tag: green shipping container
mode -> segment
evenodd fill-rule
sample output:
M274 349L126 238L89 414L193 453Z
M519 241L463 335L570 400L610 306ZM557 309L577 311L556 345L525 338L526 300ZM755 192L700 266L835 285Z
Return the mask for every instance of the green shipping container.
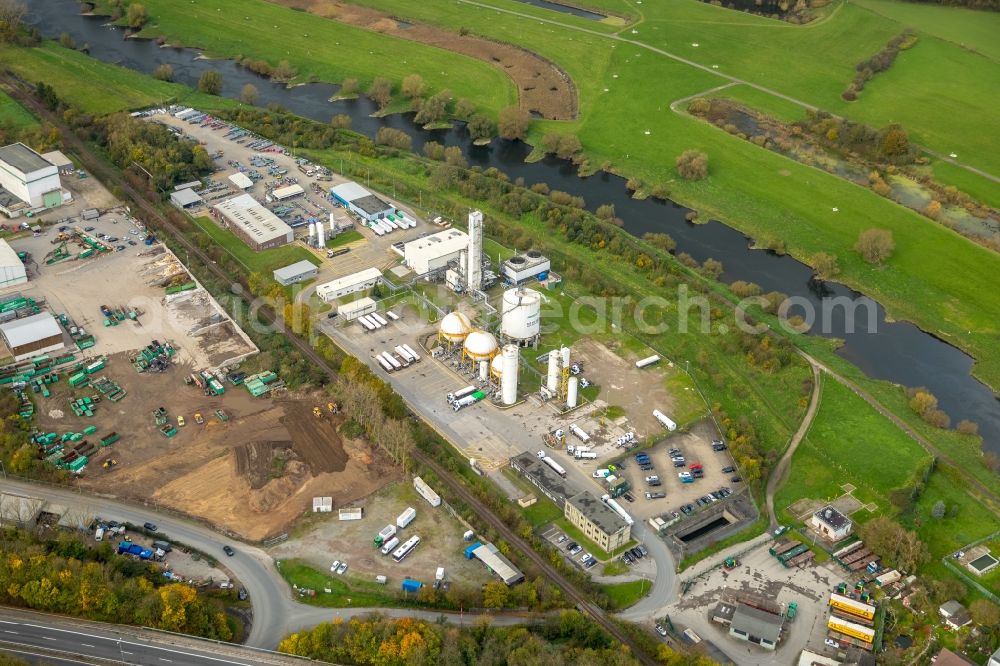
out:
M89 380L85 373L82 372L77 374L70 377L68 381L71 386L76 387L84 384L88 382Z
M94 434L97 430L97 427L93 425L84 428L83 433L86 435Z

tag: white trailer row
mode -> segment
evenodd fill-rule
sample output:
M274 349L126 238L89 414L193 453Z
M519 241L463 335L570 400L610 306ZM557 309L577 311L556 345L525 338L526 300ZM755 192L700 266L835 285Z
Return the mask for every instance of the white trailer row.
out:
M396 230L410 229L416 227L416 220L400 215L394 220L385 218L370 223L370 227L375 234L380 237L390 233Z
M564 468L550 456L546 455L544 451L538 451L538 458L540 459L554 471L562 477L565 478L567 474L565 468Z
M387 351L383 351L375 356L376 360L386 372L393 372L403 369L420 360L420 356L407 345L401 345L394 348L394 353Z
M610 497L610 495L603 495L602 498L606 505L622 517L629 526L634 525L634 520L616 500Z
M569 426L570 431L584 443L588 442L590 438L589 434L587 433L574 423Z

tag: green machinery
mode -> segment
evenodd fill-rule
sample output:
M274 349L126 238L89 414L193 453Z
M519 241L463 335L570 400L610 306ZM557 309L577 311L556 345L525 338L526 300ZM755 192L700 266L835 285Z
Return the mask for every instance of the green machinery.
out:
M82 398L70 401L70 406L75 415L78 416L93 417L96 406L96 401L91 397L84 397Z
M101 377L93 381L93 387L104 397L113 402L118 402L126 396L127 392L114 382L105 377Z
M168 423L160 427L160 431L167 439L171 438L177 434L177 428L172 424Z
M159 407L153 411L154 421L157 427L164 426L168 420L168 416L165 407Z

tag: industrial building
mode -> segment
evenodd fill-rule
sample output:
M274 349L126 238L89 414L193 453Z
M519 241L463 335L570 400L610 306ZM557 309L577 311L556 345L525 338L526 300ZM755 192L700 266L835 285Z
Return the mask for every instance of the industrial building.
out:
M20 284L27 282L26 268L16 252L5 239L0 239L0 289Z
M225 201L213 207L216 215L224 221L226 227L246 242L248 246L258 251L281 246L293 241L294 235L293 229L250 195L242 194Z
M466 233L456 229L447 229L404 244L403 249L404 263L419 276L445 267L451 261L459 261L461 254L469 249L470 239Z
M288 186L275 189L269 194L271 198L276 201L282 201L302 195L305 191L300 184L293 184Z
M832 541L838 541L847 537L852 533L852 521L834 507L828 505L813 514L810 521L810 527L823 538Z
M324 302L330 302L349 294L371 288L381 279L383 273L378 269L373 267L317 286L316 293Z
M196 207L202 204L203 200L201 196L195 192L193 188L189 187L173 191L170 195L170 200L172 204L181 209L186 209Z
M330 192L335 201L351 212L365 220L371 222L381 219L394 212L394 207L355 182L348 182L333 187Z
M765 649L774 650L777 646L784 620L783 616L741 603L736 603L729 626L729 636L753 643Z
M306 259L293 264L274 270L273 275L274 279L280 284L286 286L311 279L318 275L318 267Z
M13 320L0 324L0 335L14 357L15 361L19 361L65 348L62 330L54 316L46 311L29 317Z
M69 192L64 193L61 186L58 168L22 142L0 147L0 210L10 217L18 217L24 209L57 207L70 198Z
M622 517L603 502L588 491L584 491L566 499L564 507L564 515L568 520L605 551L610 553L625 545L631 538L631 527Z
M41 157L57 168L59 174L64 175L69 175L73 173L75 169L73 162L64 154L58 150L42 153Z
M570 491L565 480L556 474L550 467L545 464L533 453L527 451L510 459L510 467L519 472L545 495L559 506L563 506Z
M229 176L230 181L238 190L246 191L253 187L253 182L250 178L241 172L237 172Z
M485 565L490 572L496 574L508 587L524 580L524 574L515 567L505 556L501 554L496 546L491 543L470 545L466 550L466 558L471 559L478 559Z
M375 312L376 308L376 303L372 298L364 297L346 304L340 305L337 309L337 314L345 320L350 321L367 314Z
M524 254L518 254L504 261L501 267L501 278L505 283L516 286L529 281L545 280L551 268L551 261L539 252L531 250Z

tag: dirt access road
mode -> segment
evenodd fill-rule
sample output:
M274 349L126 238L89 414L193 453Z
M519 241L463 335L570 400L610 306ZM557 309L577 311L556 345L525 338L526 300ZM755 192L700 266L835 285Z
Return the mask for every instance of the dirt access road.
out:
M270 0L274 3L309 12L317 16L454 52L484 61L501 69L513 79L518 89L521 108L551 120L572 120L578 115L578 101L575 87L570 77L553 63L532 52L513 46L470 35L461 35L433 25L401 23L387 14L361 6L344 4L336 0Z

